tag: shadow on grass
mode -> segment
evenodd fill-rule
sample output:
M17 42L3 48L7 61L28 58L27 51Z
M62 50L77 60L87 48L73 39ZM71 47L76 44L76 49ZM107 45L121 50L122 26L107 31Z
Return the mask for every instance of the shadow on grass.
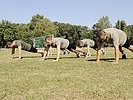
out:
M21 57L24 58L41 58L41 56L24 56L26 57ZM13 57L16 58L20 58L18 57Z
M80 56L82 57L77 58L76 56L72 56L68 57L60 57L60 59L75 59L73 58L78 59L85 59L87 58ZM112 62L116 59L112 58L101 58L100 60L103 61ZM42 56L24 56L26 57L21 57L25 59L36 58L40 58L41 60ZM51 59L54 60L57 58L55 57L51 57L51 56L47 58L47 60ZM91 58L87 61L96 61L96 59L91 59ZM129 58L125 59L120 58L120 60L122 60L133 59L133 58ZM14 58L18 58L20 57L16 57Z
M113 59L114 61L114 58L103 58L99 60L104 61L112 62ZM87 61L96 61L96 59L90 59Z
M24 56L23 58L22 56L22 60L24 57L24 59L37 58L42 58L42 56ZM76 56L71 56L73 57L60 57L60 59L66 59L77 58ZM56 59L56 57L51 57L51 56L46 59ZM15 59L20 57L14 57ZM81 58L82 58L82 57L81 56Z
M78 58L76 56L73 56L69 57L62 57L59 59L69 59Z
M75 56L71 57L60 57L60 59L71 59L76 58L78 57L73 57ZM53 59L55 60L57 58L55 57L52 58L52 57L46 59Z
M112 62L116 59L114 58L101 58L100 60L103 61ZM120 58L120 60L124 60L133 59L133 58L129 58L125 59ZM96 59L90 59L87 61L96 61Z

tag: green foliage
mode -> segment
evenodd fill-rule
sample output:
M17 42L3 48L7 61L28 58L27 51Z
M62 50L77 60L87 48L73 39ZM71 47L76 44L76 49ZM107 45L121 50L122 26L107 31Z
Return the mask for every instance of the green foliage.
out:
M30 22L30 23L25 24L17 23L12 23L6 20L4 20L0 21L0 45L4 44L5 41L18 39L20 40L24 40L25 42L32 43L32 40L33 38L42 36L51 35L57 37L61 37L69 39L70 43L71 43L75 44L77 40L88 38L91 39L95 39L95 30L103 29L107 28L112 27L111 22L110 24L109 17L107 16L103 16L103 17L99 19L97 23L93 25L92 29L90 29L86 26L77 25L73 25L68 23L65 23L53 22L46 18L42 15L37 14L33 16ZM131 25L127 26L125 22L126 21L120 20L122 21L118 20L116 23L115 27L122 30L127 33L128 37L133 37L133 26Z
M125 21L121 20L122 21L118 20L116 23L116 26L115 27L125 32L126 34L127 30L127 26Z
M35 37L39 36L46 35L56 34L57 32L57 28L54 24L54 23L49 20L50 19L45 18L42 16L38 14L34 16L33 16L30 23L28 24L29 28L29 30L33 32L33 36Z
M4 38L5 40L10 39L11 40L16 38L15 35L16 31L15 24L12 24L11 22L4 20L2 20L0 24L1 24L0 27L1 25L0 31L1 35L4 35Z
M42 16L38 14L34 16L33 16L30 23L26 24L17 24L9 22L10 21L2 20L0 23L0 35L3 35L5 40L7 41L12 40L20 39L25 41L29 43L32 43L32 38L39 36L49 35L53 34L53 35L57 33L58 31L58 27L54 25L54 23L49 20L50 19L45 18Z
M70 43L74 43L74 45L76 41L80 39L88 38L92 37L90 34L90 32L88 28L89 27L78 25L73 25L66 23L68 24L55 22L54 23L57 27L58 25L58 34L56 34L56 36L65 38L69 39Z
M133 25L129 25L127 26L126 22L123 20L119 20L116 22L116 26L115 27L125 32L130 40L131 41L133 41Z
M128 27L127 25L127 33L128 37L133 39L133 25L129 25Z
M99 19L97 23L93 25L93 28L98 30L102 30L103 29L112 27L112 25L111 24L108 16L103 16L103 17Z

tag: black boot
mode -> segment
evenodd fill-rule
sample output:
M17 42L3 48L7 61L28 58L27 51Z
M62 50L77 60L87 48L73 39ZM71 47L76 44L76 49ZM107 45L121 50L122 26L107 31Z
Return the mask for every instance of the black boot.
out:
M79 57L80 59L80 54L79 53L76 54L78 59Z
M127 59L127 55L125 54L123 54L122 57L122 59Z
M87 57L87 52L84 52L83 55L85 57Z

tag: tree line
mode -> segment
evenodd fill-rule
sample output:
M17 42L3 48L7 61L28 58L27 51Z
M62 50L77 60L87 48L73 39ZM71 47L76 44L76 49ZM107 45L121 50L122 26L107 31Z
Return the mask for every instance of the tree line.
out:
M112 26L112 24L111 24L108 16L104 16L99 19L97 23L96 23L90 28L86 26L77 25L73 25L68 23L52 22L52 21L46 18L42 15L37 14L37 15L32 16L32 18L30 22L26 24L20 23L13 23L7 20L4 20L0 21L0 47L4 47L7 41L13 40L17 40L19 39L29 43L32 43L32 39L35 37L50 35L52 35L55 37L61 37L69 39L70 42L75 44L76 42L76 40L78 40L86 38L94 39L95 38L95 34L96 30L99 30L112 27L115 27L124 31L132 41L133 35L133 25L127 25L125 21L123 20L118 20L115 25L116 26Z

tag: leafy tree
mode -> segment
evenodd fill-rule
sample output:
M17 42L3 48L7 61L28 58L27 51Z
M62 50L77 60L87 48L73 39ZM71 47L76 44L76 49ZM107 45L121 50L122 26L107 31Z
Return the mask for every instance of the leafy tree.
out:
M89 32L90 34L90 32L88 28L89 27L78 25L73 25L66 23L68 24L55 22L54 23L57 27L58 25L58 30L59 28L58 32L59 33L55 35L58 37L60 37L67 38L70 42L71 43L75 44L77 40L87 38L91 37L90 36Z
M128 25L127 28L127 33L128 37L133 39L133 25Z
M97 23L93 25L93 29L100 30L107 28L108 28L112 27L111 22L110 24L109 17L107 16L103 16L103 17L99 19Z
M126 22L122 20L118 20L116 23L115 27L125 32L127 32L127 27Z
M11 22L4 20L2 20L1 25L1 30L0 28L1 33L4 37L5 40L12 40L16 39L16 34L15 36L16 30L15 26L17 25L11 23Z
M44 18L45 17L38 14L34 16L33 16L30 23L28 24L29 28L29 30L33 32L33 35L32 36L36 37L37 36L48 35L52 34L56 34L58 30L56 26L55 27L54 23L49 20L50 19Z

